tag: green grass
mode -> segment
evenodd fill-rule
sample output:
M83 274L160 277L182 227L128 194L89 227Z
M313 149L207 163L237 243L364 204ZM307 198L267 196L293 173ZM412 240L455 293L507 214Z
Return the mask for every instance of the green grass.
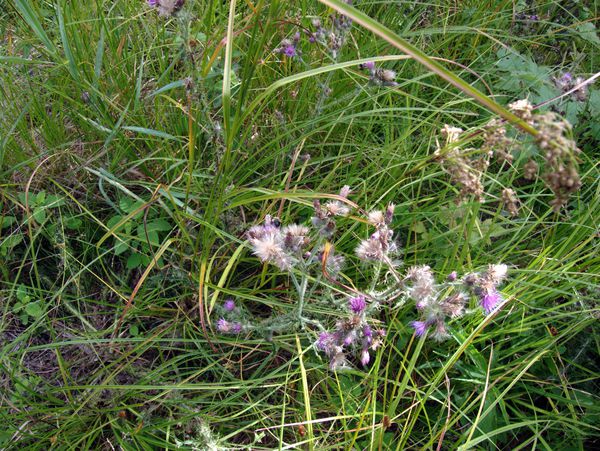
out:
M433 154L444 123L475 131L495 115L487 108L529 96L537 104L552 97L552 79L567 71L588 79L599 66L598 5L591 1L540 1L535 11L510 1L354 2L356 8L395 33L396 42L408 42L429 62L431 58L464 83L458 90L429 69L355 22L337 61L302 36L302 61L283 58L272 50L319 15L325 25L331 11L318 2L189 0L177 17L161 18L141 0L79 2L7 0L0 14L0 413L0 449L208 449L212 439L216 449L507 449L584 450L599 447L599 282L600 167L598 158L600 94L592 85L586 103L562 99L551 104L574 121L573 133L580 149L581 189L559 215L548 205L553 196L542 181L524 182L519 169L534 149L533 138L520 135L524 150L517 152L512 168L493 163L483 177L487 200L456 205L457 191ZM383 307L376 318L386 324L387 337L368 367L333 373L312 346L316 331L290 331L271 338L221 336L214 329L214 306L230 295L260 317L290 312L295 308L290 280L270 267L264 268L244 244L243 232L267 215L281 212L282 223L309 220L313 199L335 195L345 183L352 187L351 200L367 210L393 202L398 206L394 224L405 265L428 264L438 274L463 273L501 262L510 264L510 281L501 289L509 302L491 317L476 312L451 322L452 339L439 343L415 338L409 325L416 313L411 305ZM341 221L333 244L348 258L343 277L360 288L373 273L353 255L357 239L367 237L367 227L354 215ZM397 72L397 87L373 87L357 64L370 60ZM499 203L500 191L513 185L522 203L518 218L508 217ZM341 312L309 299L305 312L332 325ZM540 15L532 24L514 19L515 12ZM466 86L471 86L493 100L482 100ZM325 82L333 92L323 97Z

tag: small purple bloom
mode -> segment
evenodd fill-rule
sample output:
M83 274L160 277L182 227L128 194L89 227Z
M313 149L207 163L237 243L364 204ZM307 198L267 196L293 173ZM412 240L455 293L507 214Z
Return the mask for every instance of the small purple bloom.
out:
M361 355L360 360L362 365L365 366L369 363L370 359L370 355L368 349L363 349L361 353Z
M223 318L220 318L217 322L217 330L222 333L229 333L231 329L231 325L228 321Z
M418 310L423 310L427 305L428 304L426 300L422 299L418 301L417 301L415 305Z
M568 72L565 72L561 78L561 82L562 81L566 83L570 83L572 80L572 75Z
M348 302L348 305L350 309L353 313L358 314L362 313L366 307L366 301L364 297L365 296L358 296L356 297L350 298Z
M411 321L410 325L415 331L416 337L420 337L424 336L427 332L429 326L428 322L424 321Z
M241 323L237 322L232 324L231 331L232 333L237 334L241 333L242 329L242 327Z
M231 299L227 299L224 303L224 309L228 312L230 312L234 310L235 308L235 302Z
M364 62L364 67L369 70L371 71L375 69L375 63L373 61L369 61L365 63Z
M368 338L372 338L373 333L371 328L369 325L365 325L363 328L363 335Z
M487 314L491 313L499 302L500 302L501 298L500 293L494 291L485 294L480 301L482 307Z
M354 342L355 338L355 334L352 332L351 332L344 338L343 343L345 346L349 346L350 345Z
M160 0L147 0L147 4L151 7L156 7L158 5L159 1Z
M319 336L318 340L316 342L316 347L323 351L327 351L331 344L333 337L329 332L322 332Z
M297 55L297 51L295 47L292 45L286 45L286 46L281 49L283 50L281 50L284 55L291 58L296 56Z
M455 270L448 275L447 279L449 282L453 282L457 280L457 273Z

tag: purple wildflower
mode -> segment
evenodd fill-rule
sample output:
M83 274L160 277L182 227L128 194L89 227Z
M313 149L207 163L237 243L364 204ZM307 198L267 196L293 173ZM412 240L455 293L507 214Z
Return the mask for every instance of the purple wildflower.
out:
M371 327L369 325L365 325L363 328L363 335L368 338L372 338L373 334Z
M158 4L159 0L147 0L147 4L151 7L156 7Z
M343 341L343 343L346 347L347 346L351 345L354 341L356 337L356 335L354 331L352 331L346 335Z
M364 64L364 68L367 69L371 71L375 69L375 63L373 61L369 61L365 63Z
M360 296L350 298L348 302L348 305L351 311L356 314L360 314L361 313L365 310L366 306L366 301L364 297L365 296L358 295Z
M234 322L231 328L231 332L235 334L238 334L242 332L242 327L241 323L237 322L235 324Z
M332 343L333 337L331 333L327 332L322 332L319 336L318 340L316 341L316 345L320 350L324 351L328 351Z
M235 302L231 299L227 299L224 303L224 309L228 312L230 312L234 310L235 308Z
M496 291L486 293L480 300L482 307L487 314L491 313L499 302L500 302L501 298L500 294Z
M409 324L415 331L415 333L417 337L421 337L425 335L426 334L429 327L429 323L425 321L413 321Z
M370 355L368 349L367 350L366 348L362 350L360 360L362 365L365 366L369 363L370 359Z
M217 322L217 330L222 333L229 333L231 330L231 325L228 321L223 318L220 318Z
M290 44L283 47L282 46L281 53L284 54L286 56L291 58L297 55L296 47Z
M457 280L457 273L455 270L448 275L447 279L449 282L453 282Z

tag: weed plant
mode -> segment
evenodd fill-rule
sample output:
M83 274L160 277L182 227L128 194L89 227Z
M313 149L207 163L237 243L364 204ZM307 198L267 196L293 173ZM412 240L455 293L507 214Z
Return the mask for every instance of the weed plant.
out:
M600 92L594 84L599 66L598 3L591 1L354 1L353 7L340 0L307 1L121 0L6 0L0 9L0 440L1 449L289 449L584 450L600 448L599 351ZM324 231L305 251L303 239L293 242L295 261L252 243L265 219L280 232L294 223ZM537 120L508 105L527 99ZM345 209L329 231L332 205ZM368 213L393 203L393 212Z

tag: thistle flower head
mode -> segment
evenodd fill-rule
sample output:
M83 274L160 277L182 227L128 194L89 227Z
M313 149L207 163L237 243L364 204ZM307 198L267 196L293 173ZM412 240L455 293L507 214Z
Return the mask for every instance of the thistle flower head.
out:
M442 312L446 315L452 317L456 317L461 316L464 312L465 306L468 299L467 295L462 292L456 292L446 297L439 303L439 307Z
M367 61L369 62L364 63L364 65L363 65L365 69L372 71L375 69L375 62L371 61Z
M355 314L359 315L360 314L365 310L366 306L366 300L364 296L360 295L355 297L351 297L348 302L348 306L351 311Z
M449 337L449 334L447 330L446 325L443 319L439 318L434 323L435 327L434 330L432 334L432 338L437 341L442 341Z
M380 226L385 224L386 222L386 218L383 212L379 210L372 210L372 211L368 213L368 219L370 223L376 226Z
M315 344L318 349L327 353L330 349L334 342L334 335L328 332L321 332L318 339Z
M148 0L148 4L152 7L158 7L158 11L160 16L172 16L182 8L186 0Z
M224 319L225 318L220 318L217 322L217 323L216 327L219 332L224 333L229 333L231 330L231 323Z
M393 232L384 225L377 228L377 231L372 234L369 239L361 241L355 252L360 259L364 261L385 261L389 255L397 250L396 243L392 240Z
M481 306L484 310L486 314L491 313L497 305L502 299L500 294L496 291L493 291L486 293L482 296L480 300Z
M310 243L309 232L308 227L300 225L294 224L283 227L282 233L284 237L284 241L285 247L289 250L293 252L297 252L302 250Z
M414 330L416 336L419 337L426 335L430 325L427 321L413 321L409 324Z
M420 266L412 266L407 272L405 278L412 282L412 284L409 288L409 294L412 299L415 300L417 308L422 309L428 305L434 293L435 281L430 267L426 265L422 265Z
M235 308L235 302L231 299L227 299L224 303L223 308L224 306L225 311L230 312L232 312Z
M282 54L290 58L292 58L298 55L298 51L297 46L298 42L297 40L283 39L281 42L279 47L275 49L275 52Z
M295 259L289 254L289 250L286 246L284 235L276 222L268 214L263 225L252 227L247 233L248 242L252 245L253 252L261 261L273 264L282 270L288 270L295 264Z
M369 349L363 349L361 353L360 360L362 365L365 366L369 363L370 359Z
M332 200L334 201L329 201L325 203L324 208L329 216L346 216L350 213L350 208L345 204L336 200Z
M488 267L486 274L486 278L487 277L496 285L498 285L506 279L507 274L508 270L508 266L505 264L493 264Z

